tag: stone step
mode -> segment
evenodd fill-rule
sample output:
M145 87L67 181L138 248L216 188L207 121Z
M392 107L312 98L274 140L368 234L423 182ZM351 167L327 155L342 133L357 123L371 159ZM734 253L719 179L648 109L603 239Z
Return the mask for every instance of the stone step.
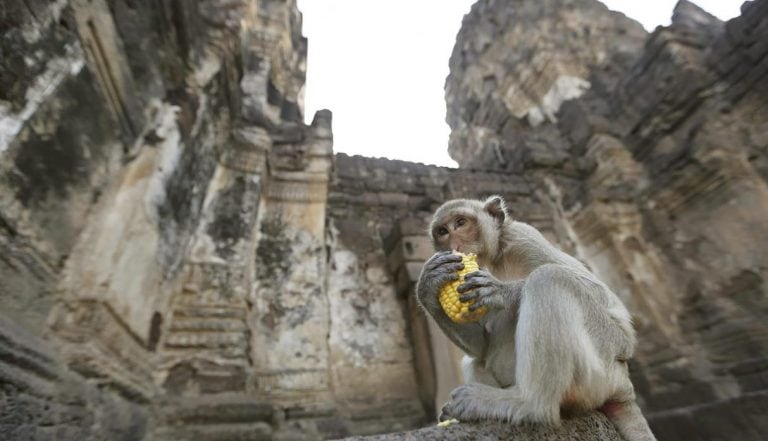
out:
M176 427L170 426L159 427L154 434L153 439L157 441L198 441L202 440L209 441L271 441L273 438L273 431L271 426L265 422L258 422L254 423L225 424L209 425L185 425Z
M248 349L240 347L218 348L213 349L207 348L202 349L193 347L173 347L164 349L165 355L169 357L175 357L175 359L181 359L199 356L225 361L238 362L246 362L248 359Z
M211 318L183 317L178 317L173 319L170 328L170 332L199 331L239 332L244 332L247 328L245 323L242 319L228 318L221 318L217 317Z
M162 420L168 425L193 424L203 425L241 423L267 422L271 421L274 410L273 405L268 402L257 400L253 397L231 394L217 394L213 395L205 395L193 398L189 397L177 402L173 399L163 406Z
M234 361L246 361L248 357L248 347L230 347L208 348L177 346L164 346L163 351L164 355L172 359L188 358L191 356L201 356L219 358Z
M55 380L59 379L59 373L54 367L54 360L44 354L14 343L14 342L2 335L2 329L0 329L0 372L4 372L5 366L14 367L23 370L45 379L50 380Z
M231 318L244 320L246 317L246 308L229 305L194 304L175 305L173 312L173 317L208 318Z
M213 292L202 293L196 292L190 292L188 291L177 294L174 299L174 304L180 305L189 304L204 304L211 305L213 304L228 307L245 307L244 303L241 299L224 297L221 294Z
M247 348L247 341L244 333L240 332L218 332L211 331L207 332L170 332L165 342L165 347L172 348L194 348L203 349L232 348Z

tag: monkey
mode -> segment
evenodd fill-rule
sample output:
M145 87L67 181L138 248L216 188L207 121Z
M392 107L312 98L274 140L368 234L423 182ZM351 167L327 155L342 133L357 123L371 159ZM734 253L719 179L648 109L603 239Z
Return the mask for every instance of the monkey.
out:
M436 253L425 263L416 286L417 301L453 343L465 352L462 362L465 383L452 391L450 401L443 407L440 419L455 418L461 421L500 420L516 424L528 421L560 426L561 416L599 410L612 421L621 435L628 441L651 441L655 439L637 403L627 364L634 352L636 337L629 312L617 295L580 261L553 245L534 226L508 218L505 201L498 195L484 200L457 199L446 202L436 210L429 228L429 235ZM439 305L438 294L443 285L458 278L457 271L463 268L460 256L453 251L476 254L480 270L466 275L458 290L461 301L473 301L470 311L485 306L486 312L479 321L462 324L452 322Z

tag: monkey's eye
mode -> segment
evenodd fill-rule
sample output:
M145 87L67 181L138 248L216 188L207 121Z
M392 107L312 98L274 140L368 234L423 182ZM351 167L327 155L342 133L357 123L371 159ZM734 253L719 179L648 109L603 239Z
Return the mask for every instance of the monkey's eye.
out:
M456 226L459 227L463 226L467 223L467 219L463 218L458 218L456 221Z
M437 237L438 236L444 236L448 234L448 230L444 227L441 227L436 230Z

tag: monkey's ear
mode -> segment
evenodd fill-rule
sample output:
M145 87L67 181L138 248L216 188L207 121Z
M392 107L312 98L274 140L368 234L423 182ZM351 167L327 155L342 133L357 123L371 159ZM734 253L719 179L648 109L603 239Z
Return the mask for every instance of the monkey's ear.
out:
M484 206L484 210L500 224L504 222L506 218L506 211L507 213L506 205L502 197L498 196L492 196L485 200Z

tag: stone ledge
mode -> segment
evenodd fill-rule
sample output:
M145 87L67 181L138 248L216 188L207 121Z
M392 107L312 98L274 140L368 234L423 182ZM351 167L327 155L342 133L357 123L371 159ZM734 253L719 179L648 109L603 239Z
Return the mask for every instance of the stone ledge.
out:
M412 440L453 440L494 441L498 440L555 441L561 440L576 441L622 441L621 437L612 424L602 413L596 412L588 415L564 420L562 426L558 428L535 424L515 426L508 424L495 422L491 423L458 423L445 427L432 426L412 431L364 437L351 437L342 439L346 441L381 441Z

